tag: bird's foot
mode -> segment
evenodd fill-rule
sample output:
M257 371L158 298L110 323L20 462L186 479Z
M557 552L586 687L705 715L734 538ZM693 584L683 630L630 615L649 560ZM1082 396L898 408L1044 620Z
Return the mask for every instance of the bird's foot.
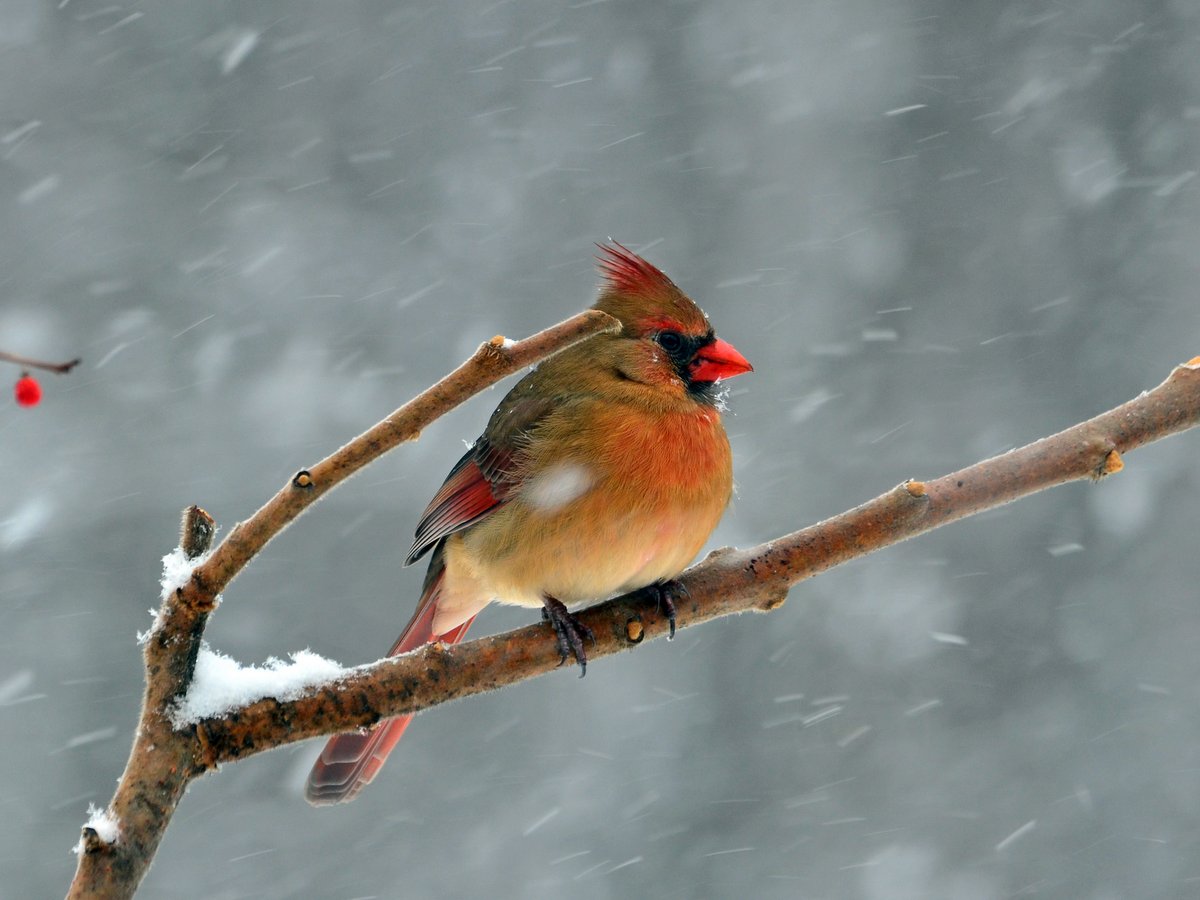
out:
M680 598L685 598L690 596L686 587L679 581L673 579L654 583L644 589L656 603L659 610L667 616L669 624L669 631L668 640L673 640L676 630L676 610L675 599Z
M595 643L594 633L573 614L569 612L565 605L555 598L546 595L543 599L543 619L550 622L556 633L561 658L560 665L566 662L568 656L574 656L581 669L581 679L586 673L587 657L584 645L584 639Z

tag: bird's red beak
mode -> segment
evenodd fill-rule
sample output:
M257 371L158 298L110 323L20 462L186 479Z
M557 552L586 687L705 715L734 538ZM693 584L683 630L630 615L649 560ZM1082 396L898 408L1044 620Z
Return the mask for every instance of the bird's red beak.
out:
M729 343L719 338L698 350L690 365L689 372L692 382L714 382L754 370L752 365Z

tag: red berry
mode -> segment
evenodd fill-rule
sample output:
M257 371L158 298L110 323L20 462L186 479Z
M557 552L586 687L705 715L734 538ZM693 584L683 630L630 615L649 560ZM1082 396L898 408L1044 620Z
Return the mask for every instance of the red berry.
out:
M40 401L42 393L40 385L36 379L27 374L23 374L15 384L15 397L18 405L28 407L37 405Z

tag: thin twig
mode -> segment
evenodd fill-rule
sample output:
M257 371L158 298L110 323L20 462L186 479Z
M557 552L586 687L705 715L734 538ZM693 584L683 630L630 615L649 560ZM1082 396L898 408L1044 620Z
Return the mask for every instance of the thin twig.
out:
M35 368L61 374L67 373L81 362L81 358L77 358L64 363L52 363L5 352L0 350L0 361L10 362L28 368Z

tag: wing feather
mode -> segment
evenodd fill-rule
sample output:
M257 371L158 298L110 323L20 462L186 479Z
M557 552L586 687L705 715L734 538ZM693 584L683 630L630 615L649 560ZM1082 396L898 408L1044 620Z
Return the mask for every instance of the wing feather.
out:
M483 434L451 470L445 481L426 508L418 525L414 541L405 565L413 563L446 537L477 522L508 501L521 484L520 448L525 446L536 429L555 406L555 398L540 395L536 389L536 370L524 377L508 394L494 412Z
M415 538L405 565L412 564L444 538L475 523L506 502L518 483L511 473L512 454L494 446L484 437L479 439L454 467L425 510L416 530Z

